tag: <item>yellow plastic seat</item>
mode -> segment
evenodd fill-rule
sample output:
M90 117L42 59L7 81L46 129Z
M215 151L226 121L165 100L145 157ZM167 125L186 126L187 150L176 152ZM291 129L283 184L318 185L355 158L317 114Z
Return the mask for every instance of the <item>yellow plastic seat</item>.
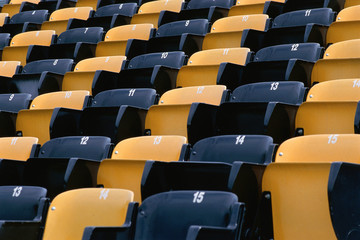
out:
M160 12L165 10L175 12L180 12L182 6L183 0L157 0L159 1L154 1L145 3L140 6L138 13L133 16L131 20L131 24L149 23L154 25L155 28L158 28L158 21L160 13Z
M360 79L342 79L338 80L334 80L320 83L313 86L310 90L307 97L307 102L316 101L360 101Z
M30 157L34 144L38 144L38 139L34 137L4 137L0 138L0 158L3 159L10 159L14 160L25 161Z
M92 7L95 11L97 8L98 0L78 0L76 3L75 7Z
M97 182L107 188L122 188L129 189L134 192L134 200L141 203L141 182L144 166L147 160L166 161L175 161L179 160L182 147L187 141L185 137L177 136L146 136L142 137L129 138L118 143L113 152L111 159L106 159L101 162L98 173Z
M74 7L70 8L67 8L59 9L53 12L50 16L49 21L44 21L41 27L41 30L55 30L56 34L59 35L68 29L69 21L69 20L74 18L83 20L87 20L90 16L93 9L92 7Z
M215 105L219 105L223 102L226 89L226 86L220 85L209 85L207 86L189 87L173 89L166 92L162 95L159 101L159 105L180 104L190 104L194 102L200 102Z
M21 62L19 61L0 61L0 76L8 77L12 77L17 71L21 65Z
M360 38L360 34L357 30L360 25L360 17L359 13L360 9L360 4L355 6L347 7L340 11L336 19L336 21L331 24L327 32L326 40L327 44L340 42L352 39L356 39Z
M360 164L360 151L359 147L360 139L360 135L354 134L322 134L320 135L314 135L302 136L289 139L281 144L278 149L274 162L348 162Z
M121 226L125 221L128 205L133 199L134 193L128 190L118 189L94 188L90 188L86 189L80 189L67 191L56 196L50 205L46 221L43 239L48 240L81 239L85 226Z
M355 39L336 43L328 47L324 54L324 58L317 61L314 66L312 72L311 76L311 80L312 84L326 81L331 80L339 79L356 78L360 75L360 71L358 67L357 67L360 62L360 53L359 49L360 45L360 39Z
M113 56L120 55L124 56L126 53L127 40L131 39L148 40L154 27L152 24L131 24L112 28L106 33L104 41L99 42L97 45L95 55L96 57L105 56Z
M123 62L127 58L124 56L112 56L108 57L98 57L85 59L79 62L75 67L74 72L67 72L64 76L62 84L62 90L66 91L81 90L86 90L92 93L93 83L98 79L95 79L96 71L99 70L104 70L112 72L119 73L121 69Z
M190 58L187 65L182 67L179 71L177 77L176 86L179 87L201 86L204 85L216 85L220 64L223 62L227 62L240 65L246 65L247 60L250 53L250 48L221 48L219 49L213 49L200 51L193 54Z
M222 18L214 22L211 28L211 32L206 35L203 42L202 48L203 50L221 48L232 48L241 46L241 42L242 34L244 29L252 29L262 31L264 31L266 27L268 19L268 15L262 14L254 14L252 15L233 16Z
M358 0L346 0L345 3L344 8L347 8L353 6L360 5L360 1Z
M278 240L297 239L309 239L313 240L318 239L337 240L333 227L329 209L328 188L329 175L331 167L331 163L271 163L265 170L262 182L262 188L263 192L271 192L271 202L274 238Z
M14 36L11 41L10 46L4 47L2 54L2 61L20 61L22 66L26 64L26 59L30 45L34 45L49 46L51 45L54 39L55 35L55 31L51 30L45 30L43 31L33 31L21 33Z
M255 14L262 14L264 10L264 7L266 0L238 0L234 6L230 8L228 16L244 15ZM276 0L273 2L279 2L283 3L286 1L284 0Z
M3 26L7 18L9 18L9 14L5 12L1 13L0 14L0 26Z
M24 1L24 4L29 3L37 4L41 1L39 0L29 0L25 1L21 0L12 0L8 3L10 4L4 4L1 10L2 13L8 13L8 16L11 17L16 14L20 12L22 10L23 4Z
M355 133L354 124L358 101L329 102L315 101L313 102L305 102L301 104L297 112L295 122L295 129L303 128L303 135L322 134L330 134L334 133L339 134L351 134Z

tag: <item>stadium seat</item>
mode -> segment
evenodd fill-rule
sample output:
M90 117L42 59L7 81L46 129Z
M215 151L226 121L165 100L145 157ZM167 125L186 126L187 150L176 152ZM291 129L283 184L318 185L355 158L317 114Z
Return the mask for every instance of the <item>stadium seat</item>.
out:
M0 230L0 237L3 239L35 240L39 239L42 233L42 227L44 223L49 202L46 195L48 190L39 187L15 186L0 186L0 200L1 208L0 219L1 223Z
M280 13L278 9L273 10L272 5L278 5L278 3L283 3L286 1L284 0L279 0L268 2L270 1L262 0L244 0L240 1L236 1L236 5L231 7L229 11L228 16L244 15L255 14L265 14L269 15L269 17L273 18L277 16Z
M274 102L232 102L221 104L217 112L216 121L217 135L239 134L240 135L248 134L267 135L272 137L275 143L279 144L284 141L294 136L295 124L294 122L295 116L298 106Z
M2 26L7 23L9 22L10 18L9 19L9 14L7 13L0 13L0 26Z
M360 81L356 79L340 79L338 80L334 80L320 83L313 86L310 90L307 97L306 101L310 102L313 101L360 101L360 93L359 89L360 85Z
M2 7L1 12L4 13L8 13L9 15L9 17L11 17L16 14L20 12L25 11L35 10L37 5L37 3L41 0L31 0L27 1L17 0L10 0L8 4L4 4Z
M75 7L76 1L72 0L40 0L40 1L37 5L37 9L39 10L41 9L45 9L49 11L49 13L51 13L58 9L65 8Z
M39 45L40 46L50 46L54 42L55 38L55 31L51 30L46 30L42 31L32 31L28 32L20 33L16 35L11 39L11 43L9 47L4 47L2 54L2 61L20 61L22 65L26 64L28 60L28 56L30 55L33 50L35 46Z
M146 160L150 159L158 161L177 161L182 159L181 151L183 146L187 141L185 137L177 136L147 136L143 137L128 138L120 142L115 146L111 159L106 159L101 162L100 165L97 177L97 184L105 187L106 188L119 188L128 189L134 192L134 200L137 202L141 202L141 181Z
M288 0L283 4L283 8L282 11L285 12L289 12L299 10L309 9L322 8L331 8L335 11L338 12L343 9L345 0L320 0L310 1L292 0Z
M74 136L70 137L61 137L53 139L44 143L40 149L37 157L28 159L25 165L23 179L23 185L40 186L48 189L48 196L52 199L59 193L72 189L96 186L96 176L101 160L109 157L111 152L112 146L110 139L106 137L83 136Z
M222 48L218 49L213 49L200 51L195 53L190 57L187 65L181 67L177 76L176 85L178 87L200 86L207 85L225 85L228 89L233 90L240 84L238 80L243 72L243 66L249 62L252 55L249 48Z
M356 184L359 174L359 168L357 164L339 162L333 163L274 163L269 165L265 171L262 182L262 187L266 203L272 206L268 209L272 211L273 227L271 230L273 234L272 238L277 239L293 239L298 238L305 239L309 238L320 239L355 239L358 232L355 217L352 213L358 209L358 198L352 193L358 189Z
M21 63L18 61L1 61L0 64L0 76L3 77L11 77L15 74L20 72L21 68Z
M318 59L322 57L323 49L318 43L296 43L294 44L284 44L263 48L256 53L253 62L249 62L244 70L240 80L241 84L255 83L256 82L267 81L276 82L273 80L280 81L302 81L306 87L310 87L311 83L311 76L313 65Z
M323 59L319 59L315 64L312 71L311 78L311 84L319 83L330 80L352 78L357 78L360 73L357 69L357 64L360 60L360 52L357 51L360 41L358 38L353 40L349 40L333 44L326 49ZM341 69L341 71L338 70Z
M62 91L83 90L87 90L93 95L105 90L116 88L116 84L118 75L126 58L127 57L121 56L111 56L109 57L101 57L89 58L79 61L75 67L74 72L69 72L65 73L62 83Z
M179 88L167 91L161 97L159 101L159 105L180 104L190 104L196 102L200 102L208 104L216 105L220 105L222 103L226 101L229 92L227 91L225 86L221 85L210 85L206 86L192 87Z
M249 84L244 85L240 86L233 91L230 98L230 102L280 102L289 104L300 105L304 101L305 97L306 90L307 90L302 82L282 81L278 82L265 82Z
M0 33L0 49L2 54L2 52L4 47L9 46L10 42L10 40L11 38L9 33Z
M136 24L132 25L126 25L112 28L106 33L104 41L99 42L97 45L95 55L96 57L103 56L110 56L119 55L126 56L130 59L135 56L142 54L146 52L146 47L141 40L147 40L154 35L155 30L152 24ZM133 53L129 53L130 48L132 49Z
M360 163L359 156L360 153L357 147L357 144L360 140L360 136L356 134L321 134L317 135L311 135L292 138L282 143L279 147L276 154L275 162L315 162L343 162Z
M348 134L359 133L359 120L358 101L337 101L339 102L331 101L326 102L322 101L315 101L313 102L305 102L301 104L296 115L295 126L297 135L327 134L337 133L335 134Z
M23 109L28 109L32 98L31 94L23 93L19 93L21 94L0 94L0 111L16 112L14 113L16 113Z
M70 8L65 8L54 11L50 16L49 21L45 21L41 26L41 30L55 30L56 34L59 35L65 31L77 26L77 21L82 20L86 21L89 17L93 15L93 8L89 7L74 7Z
M94 188L92 189L83 189L68 191L57 196L50 205L46 221L43 239L45 240L76 239L81 239L84 231L85 227L94 225L109 226L116 226L121 225L125 222L127 210L132 208L133 194L131 191L120 189L114 189Z
M175 88L176 76L178 71L184 64L186 59L186 55L182 52L178 51L179 52L165 52L145 54L137 56L131 59L128 64L126 68L119 73L118 82L117 88L154 88L160 96L165 92L171 89Z
M360 2L357 0L346 0L345 3L344 8L347 8L353 6L360 5Z
M74 64L72 59L47 59L45 60L40 60L31 62L25 65L20 73L16 74L10 78L4 79L6 78L1 78L1 87L3 91L13 93L30 93L34 99L38 94L42 94L61 90L61 83L64 75L67 71L71 71L73 68L73 64Z
M306 43L311 42L318 43L322 46L326 46L326 33L329 25L334 21L335 13L331 8L320 8L318 9L302 10L284 13L276 17L273 22L272 27L266 31L257 29L252 29L244 31L244 34L242 38L241 46L250 48L253 51L257 51L262 48L282 44Z
M195 239L201 236L205 238L228 239L235 239L239 236L241 227L243 223L244 211L244 207L243 203L239 203L235 194L217 191L173 191L175 192L161 193L150 197L143 202L137 211L136 220L121 227L87 227L85 230L83 240L88 239L124 239L128 239L131 232L135 231L134 239L141 239L145 237L149 240L156 239ZM177 221L173 221L175 217ZM204 216L200 218L197 216Z
M182 9L183 1L184 0L161 0L159 1L153 1L142 4L139 9L137 14L133 15L132 19L131 20L131 24L139 24L146 23L153 24L154 28L158 28L158 23L161 12L166 10L178 13Z
M136 13L138 6L136 3L119 3L117 4L113 4L104 6L97 9L93 17L88 18L85 24L88 27L92 27L96 26L101 27L106 31L114 27L129 24L133 15Z
M269 26L269 19L267 15L263 14L253 14L255 15L234 16L230 17L226 17L218 20L212 25L210 33L205 36L202 47L203 50L221 48L230 48L241 47L242 37L244 29L254 29L260 31L266 30Z
M34 11L29 11L21 12L16 14L11 17L10 21L2 26L1 31L5 33L10 33L11 37L17 34L22 32L40 30L41 25L44 21L48 20L49 15L47 10L32 10Z

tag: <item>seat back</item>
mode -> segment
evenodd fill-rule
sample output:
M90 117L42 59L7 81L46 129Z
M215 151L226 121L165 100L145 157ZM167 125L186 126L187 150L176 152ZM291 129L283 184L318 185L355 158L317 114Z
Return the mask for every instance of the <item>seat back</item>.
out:
M179 12L181 9L182 4L183 0L158 0L160 1L155 1L147 2L141 5L138 11L138 14L154 13L158 13L161 11L167 10L168 11Z
M12 16L10 20L11 25L12 24L16 24L28 22L40 24L48 19L48 10L33 10L35 11L31 11L19 12L19 13Z
M207 19L195 19L193 20L188 20L172 22L162 25L159 27L156 33L156 37L178 36L185 33L192 34L196 34L205 35L209 30L209 23Z
M11 37L10 38L10 33L0 33L0 49L1 51L4 47L9 46Z
M101 7L97 9L94 15L94 17L101 17L108 16L112 16L115 14L127 16L132 16L136 13L138 5L135 3L120 3L118 4L113 4Z
M280 145L275 158L275 162L343 162L360 163L360 152L357 146L360 141L360 136L356 134L323 134L319 135L311 135L292 138L284 142Z
M93 189L80 189L68 191L60 194L52 201L47 217L43 239L45 240L68 239L81 239L85 226L120 226L124 223L129 203L133 201L133 193L127 190L117 189L91 188Z
M250 49L248 48L222 48L220 49L213 49L200 51L195 53L190 57L188 62L188 66L207 65L220 65L220 63L224 62L228 62L241 65L246 65L247 62L249 58L250 53Z
M128 67L129 69L144 68L152 68L156 65L158 65L170 67L180 69L184 64L186 55L182 52L165 52L161 53L153 53L140 55L135 57L130 60Z
M60 74L64 74L69 71L72 71L74 63L74 59L45 59L43 60L33 61L27 64L23 67L22 73L25 74L40 74L45 71L47 71Z
M57 44L78 43L76 42L93 43L97 43L103 39L104 32L102 27L91 27L87 28L77 28L68 30L60 34L60 35L57 40Z
M304 100L306 89L302 82L283 81L281 82L263 82L243 85L235 89L232 94L230 98L230 102L281 102L291 104L295 104L300 105Z
M21 62L19 61L1 61L0 64L0 76L9 77L11 77L18 72L18 71L21 66Z
M328 26L334 21L335 17L335 13L332 9L328 8L317 8L319 9L304 10L294 11L286 13L284 13L280 15L275 18L272 26L273 28L290 27L301 26L305 26L310 23L315 24L325 25Z
M0 111L17 112L21 110L22 109L28 109L32 98L31 94L24 93L21 93L17 94L0 94Z
M93 9L92 7L72 7L68 8L65 8L59 9L53 12L50 16L49 21L56 21L67 20L71 18L86 20L89 18L91 13Z
M79 91L65 91L53 92L37 96L32 102L30 108L31 109L51 109L60 107L76 109L80 110L87 106L89 94L89 92L87 91L77 90Z
M348 102L317 102L305 102L301 104L297 112L295 122L295 128L298 129L298 135L300 132L304 135L321 134L328 134L335 133L337 134L354 133L357 131L357 125L355 122L358 118L357 108L358 102L354 101Z
M236 161L253 163L260 164L267 164L271 162L275 146L271 137L262 135L225 135L213 137L203 139L195 143L191 150L189 157L189 161L223 162L229 163L231 164Z
M234 5L234 1L232 0L215 0L211 1L205 0L193 0L189 1L186 7L186 9L197 9L214 7L218 7L230 9L229 8Z
M105 41L122 41L130 39L134 39L147 40L150 38L150 35L154 26L152 25L154 24L128 24L130 25L126 25L115 27L111 29L107 32L105 37Z
M150 240L161 239L185 239L188 231L189 227L194 225L201 226L209 226L226 228L230 221L231 217L234 213L234 205L238 202L236 194L226 192L206 191L199 192L191 191L174 191L170 192L160 193L149 197L144 200L139 208L136 224L135 239L146 239Z
M196 102L200 102L215 105L219 105L226 100L226 86L220 85L209 85L207 86L191 87L179 88L167 91L161 97L159 101L159 105L180 104L190 104Z
M34 137L3 137L1 138L0 139L0 158L3 159L11 159L15 160L26 161L33 153L34 149L34 145L38 143L38 139Z
M129 138L124 140L118 143L113 150L112 159L142 160L171 161L177 161L180 159L180 155L182 147L187 141L185 137L181 136L146 136L142 137Z
M320 58L322 57L323 49L318 43L301 43L297 44L285 44L274 46L263 48L258 51L254 57L254 61L258 62L269 61L280 61L294 59L299 59L312 62L316 62Z
M324 59L331 59L352 58L360 58L360 52L359 48L360 44L360 39L353 39L355 40L350 40L338 42L331 45L327 48L324 55Z
M214 22L214 23L211 28L211 33L222 32L242 31L245 29L252 29L262 31L264 31L266 27L268 18L269 18L268 15L262 14L252 14L254 15L235 16L222 18Z
M5 220L12 221L40 221L41 219L43 209L39 209L44 207L44 203L40 203L46 199L47 190L41 187L25 186L0 186L0 203L2 207L2 211L0 211L0 217L1 221Z
M32 31L28 32L20 33L16 35L12 38L10 46L12 47L17 46L24 46L35 45L50 46L50 44L52 44L55 33L55 31L51 30L43 30L41 31Z
M99 57L89 58L82 60L76 64L74 71L75 72L93 71L100 70L104 70L114 72L120 72L124 60L126 60L126 56L110 56L108 57Z
M98 160L99 161L103 159L108 157L110 152L111 142L110 138L98 136L72 136L70 137L63 137L52 139L43 144L39 152L38 158L78 158Z
M0 13L0 26L2 26L9 21L9 14L7 13Z
M307 97L306 101L310 102L313 101L360 101L360 81L357 79L340 79L337 80L322 82L313 86L310 90Z
M274 239L305 239L310 236L316 239L337 239L335 234L333 228L329 211L328 190L328 185L331 163L314 163L310 164L288 163L271 163L265 170L262 182L262 187L263 191L270 192L271 196L271 202L273 225Z
M147 109L151 106L156 103L157 98L156 89L116 89L114 90L109 90L98 93L93 99L91 107L118 107L124 105L128 105Z
M341 10L338 14L336 18L336 22L347 21L356 21L360 20L359 14L358 13L360 9L360 6L356 5L354 6L348 7Z

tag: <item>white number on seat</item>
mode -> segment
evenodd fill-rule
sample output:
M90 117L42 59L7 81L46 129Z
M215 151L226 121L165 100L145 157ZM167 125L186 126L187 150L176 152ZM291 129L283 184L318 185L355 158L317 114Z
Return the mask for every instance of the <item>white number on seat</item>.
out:
M305 12L305 16L310 16L311 12L311 10L306 10Z
M291 50L292 51L297 51L298 50L299 44L293 44Z
M109 190L110 189L103 189L100 193L99 199L101 200L103 198L105 201L108 196Z
M237 145L238 144L242 145L244 142L246 136L240 135L236 138L236 140L235 144Z
M160 144L161 140L162 140L162 136L158 136L154 138L154 140L153 144L156 145Z
M249 16L248 15L244 15L246 16L243 16L242 21L245 22L248 20Z
M13 191L12 197L19 197L21 193L22 189L22 187L15 187Z
M197 93L198 94L202 94L204 89L204 86L200 86L199 88L198 86Z
M129 91L129 96L134 96L136 89L132 89L130 90Z
M279 82L273 82L271 85L270 90L275 90L273 91L277 90L278 86L279 86Z
M199 192L194 193L193 203L200 203L202 202L204 198L205 192L201 192L197 191Z
M186 28L189 24L190 22L188 19L185 23Z
M162 53L161 59L166 59L168 56L168 52L163 52L165 53Z
M360 87L360 80L354 80L353 83L353 88L358 87Z
M18 137L14 137L13 139L12 137L11 144L11 145L15 145L18 139Z
M80 145L87 145L87 143L89 139L89 138L87 135L86 137L82 137L81 140Z
M335 144L337 142L338 138L339 135L337 134L333 135L331 135L328 137L329 141L328 139L328 144Z
M12 101L14 97L14 94L11 94L9 98L9 101Z

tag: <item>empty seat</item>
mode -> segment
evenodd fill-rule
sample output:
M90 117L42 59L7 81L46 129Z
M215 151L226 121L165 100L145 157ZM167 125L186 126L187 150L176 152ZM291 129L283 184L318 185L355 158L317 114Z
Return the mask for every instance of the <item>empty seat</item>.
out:
M5 33L10 33L12 37L13 36L17 34L22 32L40 30L41 25L44 21L48 20L49 15L47 10L32 10L34 11L29 11L21 12L16 14L10 19L9 23L3 25L1 30Z
M311 135L292 138L282 143L279 147L276 154L275 162L340 162L338 161L344 162L359 163L359 151L357 145L360 139L360 136L356 134L321 134L317 135Z
M305 102L301 104L296 115L295 126L297 135L327 134L335 133L338 134L359 133L359 124L358 101L347 101L331 102L315 101L313 102Z
M344 6L344 8L347 8L353 6L360 5L360 2L357 0L346 0Z
M133 15L132 19L131 20L131 24L149 23L154 25L155 28L158 28L159 14L160 16L161 11L166 11L164 10L175 12L180 12L181 8L182 8L183 0L161 0L159 1L153 1L142 4L139 9L137 14Z
M321 239L357 239L357 227L354 223L354 217L351 213L358 208L358 201L353 192L358 190L358 186L352 183L356 183L359 172L359 168L357 164L353 164L337 162L335 163L274 163L269 165L265 171L262 182L262 188L264 195L267 199L265 204L272 207L266 210L272 212L272 216L267 216L273 219L273 226L269 225L270 229L273 233L273 239L294 239L299 238L304 239L308 238Z
M152 88L156 89L157 93L161 95L165 92L171 89L175 88L176 76L178 71L185 62L186 58L185 52L169 52L153 53L140 55L131 59L128 64L126 69L124 69L119 73L118 82L117 88Z
M31 0L27 1L17 0L10 0L8 4L4 4L2 7L1 12L4 13L8 13L9 15L9 17L11 17L16 14L20 12L25 11L35 10L36 8L37 3L41 1L39 0Z
M7 23L9 22L10 18L9 19L9 14L7 13L0 13L0 26L2 26Z
M60 35L62 33L67 30L71 29L76 23L76 19L85 20L87 20L93 13L93 9L90 7L75 7L71 8L66 8L57 10L53 12L50 16L49 21L45 21L41 26L41 30L55 30L56 34Z
M322 57L323 49L318 43L296 43L294 44L285 44L268 47L262 49L257 52L254 58L254 61L247 64L240 79L241 84L251 83L265 81L299 81L303 82L305 86L310 87L311 83L311 75L314 63L320 58Z
M260 31L263 31L267 29L269 25L269 20L267 15L263 14L255 14L253 15L238 16L226 17L218 20L212 25L210 33L205 36L202 47L203 50L221 48L231 48L238 47L242 46L242 37L244 29L252 29Z
M42 31L32 31L28 32L20 33L16 35L11 39L11 43L9 47L4 47L2 54L2 61L20 61L22 65L25 65L31 52L36 45L41 46L50 46L54 42L55 36L55 31L51 30L46 30Z
M0 202L2 210L0 214L1 223L0 232L0 237L4 239L22 239L37 240L41 235L42 231L41 227L43 226L49 202L46 196L47 190L39 187L15 186L0 186Z
M159 101L159 105L180 104L190 104L196 102L200 102L215 105L219 105L226 100L228 96L228 92L226 91L226 87L222 85L209 85L207 86L191 87L179 88L167 91L161 97Z
M273 22L272 27L266 31L255 29L246 30L244 33L241 46L250 48L254 51L257 51L262 48L270 46L282 44L314 42L318 43L322 46L326 46L326 34L328 27L333 21L335 17L335 12L329 8L317 8L319 9L302 10L284 13L276 17Z
M126 55L129 59L133 57L146 52L146 48L144 46L143 41L136 41L139 40L147 40L154 35L154 29L152 24L133 24L111 28L106 34L104 40L98 43L96 48L95 57L103 56ZM128 53L131 45L132 53Z
M161 193L150 197L144 201L137 211L136 220L136 228L133 220L130 225L116 228L96 227L87 227L84 233L84 239L103 239L110 236L119 239L125 239L129 237L129 230L134 228L135 232L134 239L143 239L146 235L146 239L194 239L198 236L222 238L226 236L230 239L235 239L239 236L244 212L243 203L239 203L236 195L231 193L211 191L173 191L175 192ZM171 221L175 217L177 221ZM160 229L158 224L162 224ZM213 229L216 229L216 233L214 233ZM146 217L140 214L144 213ZM200 218L195 216L204 216ZM128 229L128 231L123 230Z
M18 61L1 61L0 64L0 76L8 77L12 77L15 74L20 72L21 68L20 62Z
M81 239L85 227L94 225L109 226L117 226L121 225L125 222L128 206L133 200L133 194L131 191L119 189L112 189L94 188L92 189L83 189L68 191L57 196L52 202L49 208L44 232L43 239Z
M120 142L115 147L111 159L106 159L101 162L97 176L97 184L103 185L106 188L119 188L128 189L134 192L134 200L141 203L141 181L146 160L150 159L160 161L177 161L183 158L181 151L186 143L186 138L179 136L147 136L141 137L129 138Z
M278 5L278 3L283 3L286 1L284 0L279 0L268 2L270 1L262 0L245 0L241 1L236 1L236 5L231 7L229 11L228 16L244 15L255 14L266 14L270 16L268 17L275 17L279 14L278 11L272 11L272 6L273 4Z
M16 74L11 78L6 79L2 78L2 85L7 85L2 87L4 92L19 93L30 93L34 99L38 94L42 94L61 90L61 85L64 74L69 71L73 70L74 61L71 59L47 59L45 60L40 60L31 62L25 65L20 73Z
M56 10L63 8L75 7L76 1L72 0L40 0L40 1L37 5L37 9L45 9L49 11L50 14Z
M23 184L28 185L45 187L48 191L48 196L52 199L59 193L72 189L96 186L96 175L101 160L109 157L111 152L112 146L110 139L106 137L84 136L74 136L70 137L61 137L53 139L44 143L40 149L37 157L30 158L26 161L23 178Z
M334 11L339 12L342 8L343 10L345 0L323 0L307 1L291 0L287 0L283 6L283 12L288 12L292 11L308 9L321 8L332 8Z
M7 46L9 46L10 42L10 40L11 38L9 33L0 33L0 49L2 53L3 48Z
M138 7L137 3L119 3L117 4L113 4L104 6L97 9L93 17L88 18L85 24L86 26L91 27L97 26L102 27L106 31L114 27L122 25L130 24L131 18L136 12Z
M205 85L214 85L218 84L227 86L228 89L233 90L240 84L238 80L243 70L243 66L249 62L252 55L249 48L221 48L219 49L213 49L200 51L193 54L188 60L188 64L182 67L179 71L176 82L176 87L202 86Z
M289 81L287 82L267 82L248 84L240 86L233 91L230 98L230 102L280 102L289 104L300 105L304 101L305 97L306 89L302 82L293 82Z
M28 109L32 98L31 94L23 93L19 93L21 94L0 94L0 111L17 112L23 109Z
M360 85L360 81L356 79L340 79L338 80L334 80L320 83L313 86L310 90L307 97L306 101L360 101L360 93L359 89Z
M100 92L106 90L112 89L116 87L117 77L118 77L117 73L119 73L126 58L127 57L121 56L112 56L108 57L102 57L88 58L81 61L75 66L74 72L69 72L65 73L62 83L62 91L85 90L89 91L93 96Z

